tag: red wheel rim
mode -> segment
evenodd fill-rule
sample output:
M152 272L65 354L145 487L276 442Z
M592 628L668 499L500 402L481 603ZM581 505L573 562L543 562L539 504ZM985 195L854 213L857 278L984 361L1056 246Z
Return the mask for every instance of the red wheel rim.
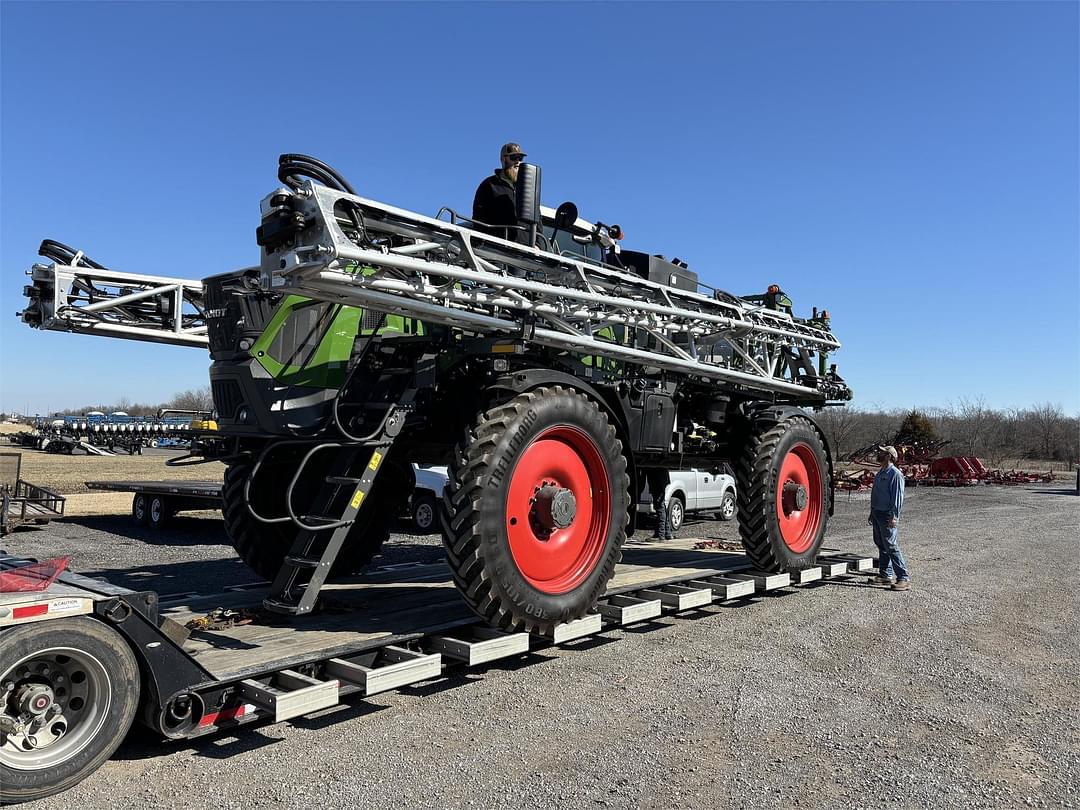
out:
M804 552L813 544L822 521L823 497L823 485L818 460L814 451L808 444L798 443L792 447L784 458L777 483L776 498L776 515L781 536L786 546L795 553ZM805 491L806 501L803 508L798 508L797 500L792 494L799 486ZM785 486L789 493L785 499Z
M608 471L598 448L590 437L574 427L560 425L543 430L524 450L513 469L505 510L505 524L511 552L518 569L530 584L539 591L551 594L565 593L579 586L593 572L603 552L610 522L611 499L608 489ZM540 530L532 518L537 494L543 486L552 486L571 491L577 505L572 522L564 528Z

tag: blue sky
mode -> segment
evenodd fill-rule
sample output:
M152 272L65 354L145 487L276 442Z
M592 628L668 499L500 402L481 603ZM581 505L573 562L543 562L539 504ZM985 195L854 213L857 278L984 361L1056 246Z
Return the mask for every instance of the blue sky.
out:
M0 113L0 410L41 411L121 398L154 402L206 382L207 355L199 350L33 331L13 317L40 239L50 237L77 247L113 269L197 278L257 262L258 201L276 186L276 155L287 150L315 155L339 169L362 195L433 215L444 204L467 212L476 184L495 167L500 143L517 139L544 170L544 203L574 199L584 217L623 224L627 248L681 257L709 284L744 295L780 282L802 312L827 307L844 348L835 358L863 407L935 406L978 397L999 408L1049 401L1080 411L1080 204L1078 200L1078 3L563 4L2 3Z

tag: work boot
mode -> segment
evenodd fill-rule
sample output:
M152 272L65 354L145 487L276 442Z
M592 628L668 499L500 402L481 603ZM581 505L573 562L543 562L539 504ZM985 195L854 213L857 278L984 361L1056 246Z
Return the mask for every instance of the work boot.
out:
M895 591L908 591L912 589L912 584L910 580L901 580L897 582L892 584L891 589Z
M886 586L886 587L895 584L896 580L892 577L885 577L878 575L870 579L871 584Z

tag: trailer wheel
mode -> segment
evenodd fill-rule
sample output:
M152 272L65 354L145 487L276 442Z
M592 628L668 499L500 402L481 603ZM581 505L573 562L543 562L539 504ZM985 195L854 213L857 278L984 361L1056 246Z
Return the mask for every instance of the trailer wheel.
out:
M171 521L173 514L173 506L167 497L156 495L149 498L147 512L147 522L150 528L157 530L165 529Z
M776 424L765 423L747 439L736 471L739 496L739 526L742 543L750 559L761 569L773 571L799 570L811 566L815 561L824 536L828 519L830 491L824 441L812 423L804 418L794 417Z
M236 463L228 466L225 472L223 491L223 514L226 530L239 557L258 575L269 580L274 580L300 529L290 522L266 524L254 519L244 500L244 483L251 473L252 464ZM402 510L413 487L413 475L411 465L402 465L391 458L384 462L369 497L370 504L360 511L331 570L333 576L344 576L359 572L374 557L390 534L393 520ZM263 516L272 517L282 515L286 484L296 470L285 463L260 469L257 485L250 492L256 510ZM314 495L323 476L313 470L305 492L297 492L295 499L299 505Z
M480 415L455 452L444 497L444 539L452 575L467 604L480 616L499 629L547 630L557 624L579 618L591 610L604 591L621 556L629 513L629 479L620 441L604 413L582 394L556 386L527 392Z
M134 496L132 504L132 515L134 522L138 525L143 526L147 525L149 517L149 511L148 498L143 494L137 492Z
M4 804L44 798L70 788L101 766L114 752L130 728L139 702L140 674L134 654L117 632L95 619L79 617L14 626L0 633L0 782Z

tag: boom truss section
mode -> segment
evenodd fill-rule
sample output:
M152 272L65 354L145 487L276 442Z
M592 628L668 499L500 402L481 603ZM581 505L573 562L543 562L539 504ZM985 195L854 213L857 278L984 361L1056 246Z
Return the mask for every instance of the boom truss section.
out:
M90 334L167 344L208 348L208 341L203 286L200 281L119 272L81 265L76 257L71 265L58 262L35 264L29 272L33 283L23 289L30 303L20 314L23 321L31 326L47 330Z
M714 290L712 296L666 286L568 252L559 254L498 238L438 218L430 218L307 181L295 192L282 188L263 200L263 285L327 301L394 313L479 334L519 337L541 345L584 355L599 355L643 367L690 375L706 383L724 382L806 404L848 399L848 388L840 378L825 369L825 357L840 346L824 317L806 320Z

